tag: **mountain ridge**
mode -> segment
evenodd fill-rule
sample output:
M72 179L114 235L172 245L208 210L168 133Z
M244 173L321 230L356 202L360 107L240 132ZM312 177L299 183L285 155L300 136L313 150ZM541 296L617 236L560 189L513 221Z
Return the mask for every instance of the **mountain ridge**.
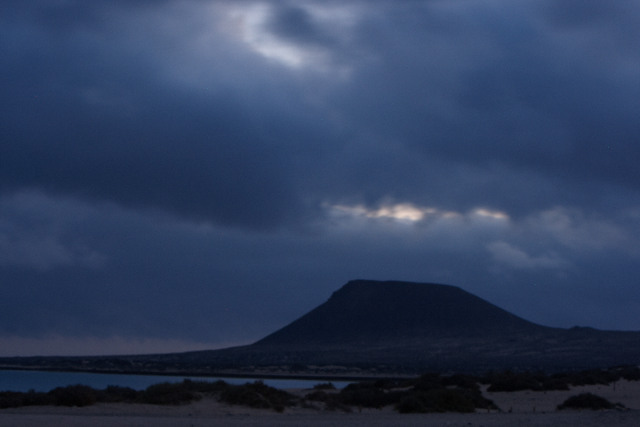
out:
M351 280L332 294L327 301L280 329L250 345L229 351L236 359L258 364L326 364L385 367L394 370L478 372L497 369L538 370L550 371L640 364L640 331L604 331L588 327L558 328L536 324L513 314L456 286L427 283L363 280Z
M484 334L501 334L519 332L535 333L547 327L530 322L500 308L458 287L440 284L397 281L375 281L358 279L350 281L332 294L327 301L284 327L258 341L254 345L278 345L311 343L322 344L331 344L363 341L370 342L384 342L392 338L421 338L451 336L463 337Z
M441 372L479 373L495 370L528 370L548 372L611 367L625 365L640 365L640 331L603 331L587 327L557 328L536 324L513 314L458 287L447 285L394 281L352 280L334 292L329 299L299 318L250 345L214 350L156 355L48 358L0 358L0 366L36 367L42 369L124 372L211 374L217 372L327 372L324 367L340 367L354 372L387 373L420 373L428 371Z

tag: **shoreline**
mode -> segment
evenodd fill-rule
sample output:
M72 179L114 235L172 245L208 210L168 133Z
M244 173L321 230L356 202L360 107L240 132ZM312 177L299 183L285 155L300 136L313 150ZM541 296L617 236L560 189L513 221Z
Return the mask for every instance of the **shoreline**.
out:
M307 373L294 373L283 371L279 372L241 371L208 371L204 372L200 371L151 371L86 369L78 368L34 367L29 367L0 365L0 370L13 371L42 372L77 373L114 375L128 375L174 377L230 378L266 379L283 380L354 381L373 381L383 379L409 379L418 377L421 374L390 374L382 373L375 375L368 373L359 374L352 372L343 375L339 374Z

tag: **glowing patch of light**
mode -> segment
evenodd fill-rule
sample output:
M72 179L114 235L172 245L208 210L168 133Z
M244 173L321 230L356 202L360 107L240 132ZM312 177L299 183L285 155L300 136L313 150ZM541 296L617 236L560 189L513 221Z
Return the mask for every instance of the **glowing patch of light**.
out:
M376 209L370 209L361 205L350 206L342 205L336 205L330 206L330 210L336 214L378 219L388 219L405 223L413 223L421 221L429 217L451 218L459 215L454 212L442 211L429 207L420 207L407 203L401 203L392 205L385 205Z
M409 204L399 204L393 206L383 207L368 214L370 217L381 218L389 218L398 220L414 222L422 220L426 214L436 210L430 209L421 209Z
M465 214L453 211L442 210L434 207L424 207L418 206L408 203L399 203L395 204L387 204L377 208L371 208L361 205L327 205L328 210L335 216L342 217L346 216L353 217L380 219L388 219L403 223L416 223L422 221L455 220L464 218L497 221L501 223L506 223L510 218L506 213L485 208L477 208Z
M484 208L478 208L472 211L472 215L485 218L496 220L501 220L505 221L509 219L509 217L506 213L499 211L495 211Z

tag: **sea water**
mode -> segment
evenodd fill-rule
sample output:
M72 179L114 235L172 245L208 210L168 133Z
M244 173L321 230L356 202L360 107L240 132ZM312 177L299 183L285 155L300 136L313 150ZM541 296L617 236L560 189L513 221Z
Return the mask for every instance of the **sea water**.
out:
M281 389L310 388L319 383L324 383L328 381L320 380L296 379L270 379L206 377L180 376L138 375L128 374L111 374L76 372L27 371L15 370L0 370L0 391L13 391L26 392L30 390L44 392L63 386L80 384L89 386L95 389L103 389L111 385L132 388L138 390L142 390L153 384L168 382L181 382L185 379L213 382L222 380L230 384L242 384L249 383L259 380L270 386ZM336 388L344 388L349 382L345 381L336 381L332 382Z

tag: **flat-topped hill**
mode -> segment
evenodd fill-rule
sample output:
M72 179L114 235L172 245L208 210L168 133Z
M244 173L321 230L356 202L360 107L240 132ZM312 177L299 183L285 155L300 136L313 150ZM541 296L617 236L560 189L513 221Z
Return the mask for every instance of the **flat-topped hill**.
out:
M394 281L383 281L355 280L349 282L331 296L329 300L288 325L259 341L254 345L281 345L371 343L393 342L406 339L412 340L425 338L494 336L517 333L538 333L548 328L527 321L457 287L445 285Z
M356 280L349 282L337 291L325 302L293 322L251 345L217 350L157 355L74 358L15 358L0 360L0 366L133 372L211 373L225 370L252 372L263 367L270 371L287 372L293 366L342 367L388 373L437 371L478 373L490 370L533 370L554 371L609 367L621 365L640 365L640 332L602 331L590 328L563 329L543 326L527 321L457 287L438 284Z
M219 356L258 365L298 364L376 366L389 366L405 369L474 372L496 369L525 369L560 370L640 364L640 332L602 331L591 328L556 328L539 325L521 318L457 287L437 284L388 281L354 280L341 287L324 303L286 326L251 345L211 353Z

